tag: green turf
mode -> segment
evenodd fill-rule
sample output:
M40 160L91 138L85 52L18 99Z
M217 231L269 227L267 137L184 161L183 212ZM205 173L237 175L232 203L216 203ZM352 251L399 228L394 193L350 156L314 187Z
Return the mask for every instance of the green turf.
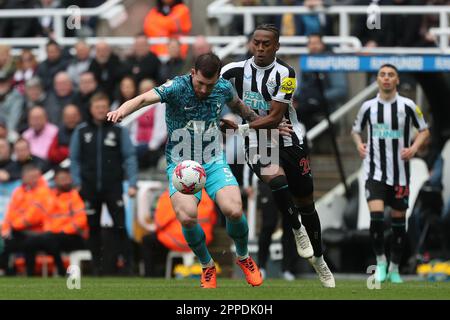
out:
M450 299L450 282L440 282L410 281L400 285L382 284L380 290L368 290L365 281L359 280L338 280L336 289L324 289L317 280L299 280L292 282L288 282L281 280L267 280L261 287L255 288L249 287L244 280L218 279L218 288L214 290L207 290L199 288L199 280L195 279L181 280L173 280L138 278L98 278L82 277L80 290L68 290L66 284L66 280L62 278L37 278L29 279L21 277L15 278L9 278L1 277L0 282L0 299L158 299L167 300L174 299L187 300L206 299L210 300L223 299L247 299L270 300L281 299L285 300L296 299L424 299Z

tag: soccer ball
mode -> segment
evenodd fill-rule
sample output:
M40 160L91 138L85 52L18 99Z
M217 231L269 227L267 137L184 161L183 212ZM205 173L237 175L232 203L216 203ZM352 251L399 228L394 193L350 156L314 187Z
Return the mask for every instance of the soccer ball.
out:
M204 169L198 162L190 160L185 160L180 163L176 166L172 176L172 182L175 188L180 192L184 194L194 194L200 191L205 186L206 180L206 173Z

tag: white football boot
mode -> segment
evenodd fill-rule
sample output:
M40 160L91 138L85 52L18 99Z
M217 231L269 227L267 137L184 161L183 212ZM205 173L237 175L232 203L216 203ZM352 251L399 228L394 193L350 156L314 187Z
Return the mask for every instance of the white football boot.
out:
M334 277L325 261L322 256L318 257L312 257L308 260L315 270L319 277L319 279L324 287L329 288L334 288L335 286L335 281Z
M312 257L314 253L313 247L312 246L308 235L304 226L302 225L300 229L296 230L297 229L292 229L293 231L297 249L298 254L303 258L307 259Z

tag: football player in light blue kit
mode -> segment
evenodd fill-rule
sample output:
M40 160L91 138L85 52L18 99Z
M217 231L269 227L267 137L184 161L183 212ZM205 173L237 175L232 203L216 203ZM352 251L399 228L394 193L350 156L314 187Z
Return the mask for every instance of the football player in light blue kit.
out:
M177 164L183 160L195 160L203 165L207 178L205 187L208 194L216 203L225 216L227 233L235 241L237 256L236 263L241 267L249 284L256 286L262 285L262 277L256 264L248 253L248 225L242 207L241 195L237 182L225 160L224 154L219 146L220 130L219 131L220 115L224 104L250 122L259 117L238 98L231 83L220 77L221 60L211 52L198 57L190 74L177 77L154 89L124 103L116 110L108 113L108 120L118 122L131 113L144 106L160 102L166 103L166 122L168 130L168 141L166 146L167 172L172 205L181 224L186 241L201 262L203 269L200 285L204 288L216 288L216 270L214 262L206 246L204 233L197 219L197 206L201 196L201 191L194 195L184 194L176 190L172 183L172 174Z

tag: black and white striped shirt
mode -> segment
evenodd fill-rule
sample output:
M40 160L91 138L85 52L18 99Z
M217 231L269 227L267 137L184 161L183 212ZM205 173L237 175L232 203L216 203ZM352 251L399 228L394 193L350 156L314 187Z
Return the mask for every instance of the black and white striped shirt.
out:
M383 101L378 94L376 98L364 102L358 114L352 129L352 131L360 134L366 125L368 125L367 149L368 153L364 160L364 166L365 180L369 179L379 181L391 186L405 186L409 185L409 179L410 175L409 162L401 159L401 150L410 147L411 141L411 133L412 125L420 131L427 129L427 124L419 107L411 100L397 94L391 101Z
M296 77L295 70L286 63L276 57L273 63L265 67L256 66L253 57L247 60L231 63L223 67L221 73L222 77L230 81L234 86L238 95L246 105L250 107L261 116L267 115L270 110L270 101L276 101L288 104L288 108L284 116L293 126L294 133L290 137L282 136L281 146L291 146L295 144L299 145L303 143L303 133L294 108L292 105L292 97L296 87ZM251 132L249 138L250 147L256 147L258 142L256 132Z

